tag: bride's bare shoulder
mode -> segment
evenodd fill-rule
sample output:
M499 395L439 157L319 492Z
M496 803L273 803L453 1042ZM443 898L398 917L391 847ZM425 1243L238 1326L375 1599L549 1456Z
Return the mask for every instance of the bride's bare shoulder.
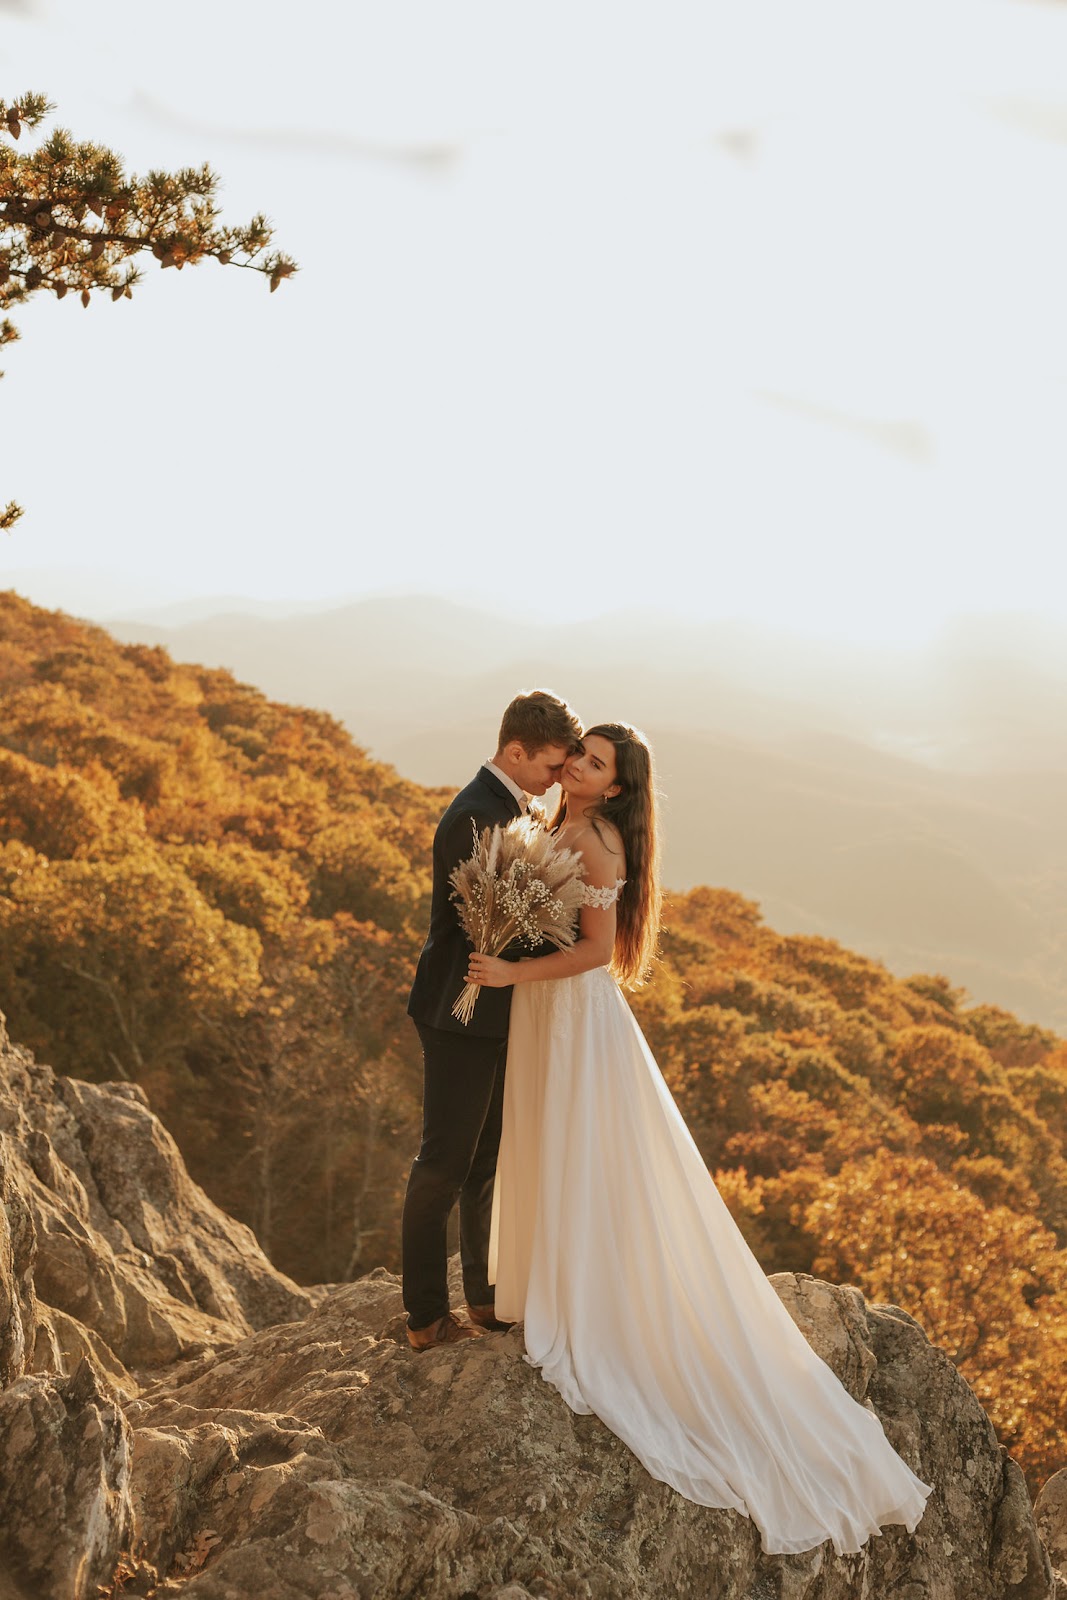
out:
M582 842L582 849L587 871L587 877L592 881L611 883L626 876L626 864L624 844L619 830L611 822L599 817Z

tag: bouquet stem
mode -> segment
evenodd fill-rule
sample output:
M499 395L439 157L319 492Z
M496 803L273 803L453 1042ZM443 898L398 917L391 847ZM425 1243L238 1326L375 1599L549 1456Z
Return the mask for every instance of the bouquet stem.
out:
M481 986L468 981L452 1007L452 1015L459 1021L466 1025L470 1022Z

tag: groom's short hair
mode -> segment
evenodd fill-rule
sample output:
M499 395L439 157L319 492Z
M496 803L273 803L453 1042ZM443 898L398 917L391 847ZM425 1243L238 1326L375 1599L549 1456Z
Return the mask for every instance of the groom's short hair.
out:
M503 714L497 746L498 752L514 741L519 742L528 756L549 745L565 746L569 749L580 741L582 732L581 722L571 708L562 700L545 690L535 690L512 699Z

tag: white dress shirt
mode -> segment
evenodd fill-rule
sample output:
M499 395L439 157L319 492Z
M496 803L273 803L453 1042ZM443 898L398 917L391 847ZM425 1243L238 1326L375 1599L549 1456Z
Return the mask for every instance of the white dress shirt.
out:
M500 781L515 798L519 805L522 812L526 811L528 807L528 795L505 773L491 760L486 760L482 765L487 769Z

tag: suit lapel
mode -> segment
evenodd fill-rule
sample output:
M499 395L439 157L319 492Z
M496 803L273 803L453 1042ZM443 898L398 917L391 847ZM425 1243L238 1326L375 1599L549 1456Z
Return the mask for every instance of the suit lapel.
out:
M487 767L483 766L476 775L476 779L488 788L492 794L505 804L516 817L522 815L522 808L514 796Z

